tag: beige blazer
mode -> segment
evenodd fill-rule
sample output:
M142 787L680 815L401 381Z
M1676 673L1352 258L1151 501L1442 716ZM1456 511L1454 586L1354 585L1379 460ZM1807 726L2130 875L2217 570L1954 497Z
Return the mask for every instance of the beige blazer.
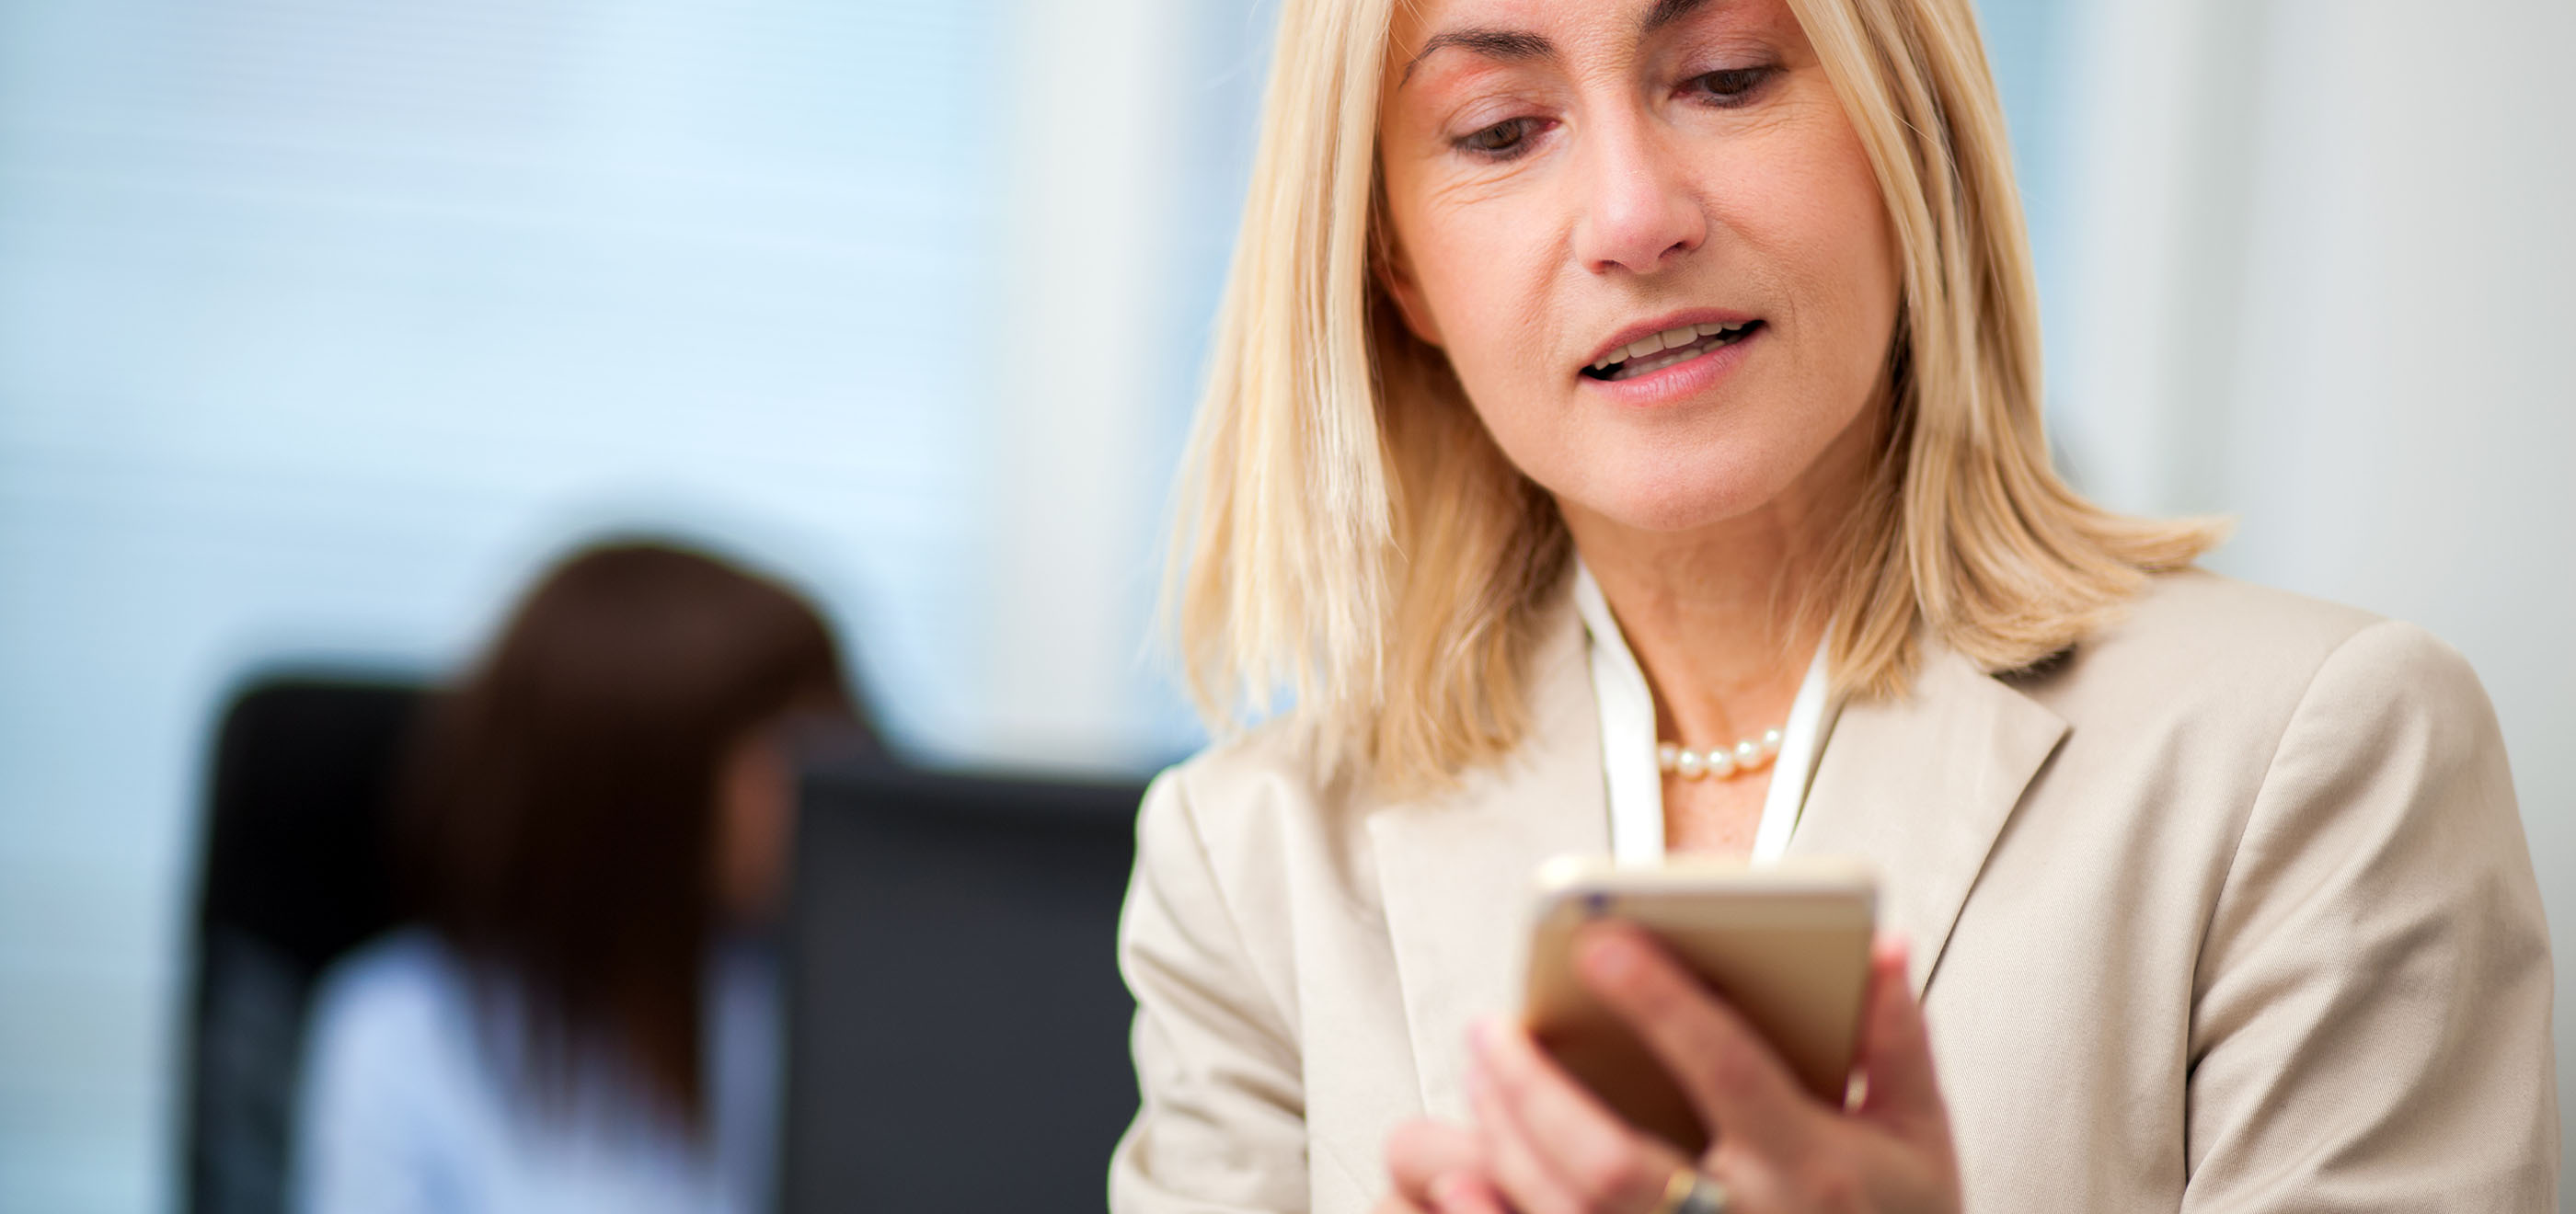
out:
M2542 911L2494 715L2466 661L2420 628L2196 572L2160 579L2121 622L2036 671L1991 676L1946 649L1930 653L1908 700L1849 705L1831 725L1790 852L1865 856L1882 870L1882 922L1908 934L1972 1211L2548 1210L2557 1184L2550 966ZM1381 1145L1395 1124L1425 1114L1464 1121L1464 1034L1472 1018L1514 1008L1530 870L1551 854L1608 852L1607 808L1583 631L1569 604L1556 610L1535 661L1535 731L1510 759L1432 800L1396 800L1317 769L1276 729L1208 752L1159 778L1140 811L1139 858L1122 925L1121 968L1140 1005L1132 1042L1144 1103L1111 1164L1111 1208L1129 1214L1193 1211L1366 1211L1386 1190Z

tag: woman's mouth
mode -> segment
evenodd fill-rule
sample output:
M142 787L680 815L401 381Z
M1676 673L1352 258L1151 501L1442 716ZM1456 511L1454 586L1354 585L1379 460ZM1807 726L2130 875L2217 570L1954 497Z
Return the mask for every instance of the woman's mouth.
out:
M1764 321L1754 320L1727 325L1705 324L1679 327L1642 338L1582 370L1584 376L1597 380L1614 382L1653 373L1743 340L1763 327Z

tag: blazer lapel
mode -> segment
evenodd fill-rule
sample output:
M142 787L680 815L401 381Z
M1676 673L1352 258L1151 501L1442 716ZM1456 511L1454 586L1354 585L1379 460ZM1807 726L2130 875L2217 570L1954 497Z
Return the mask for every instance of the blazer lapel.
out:
M1546 859L1565 854L1607 855L1610 843L1597 720L1580 625L1568 599L1556 612L1533 664L1531 734L1509 757L1468 774L1461 785L1437 796L1381 808L1368 821L1382 885L1381 894L1426 1113L1453 1120L1465 1118L1466 1033L1475 1019L1516 1009L1533 872Z
M2062 718L1937 643L1928 649L1908 698L1892 702L1856 702L1842 709L1820 758L1789 854L1855 856L1871 861L1880 873L1880 926L1904 932L1912 943L1910 965L1914 994L1923 995L1954 924L1999 832L2031 781L2068 729Z

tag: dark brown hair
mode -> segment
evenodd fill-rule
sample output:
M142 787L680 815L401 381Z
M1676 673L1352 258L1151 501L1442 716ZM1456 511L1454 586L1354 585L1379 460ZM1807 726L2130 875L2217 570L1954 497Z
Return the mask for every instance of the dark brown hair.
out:
M832 636L813 608L789 590L710 557L657 543L616 543L579 552L552 568L527 595L479 666L429 710L404 808L401 857L423 916L465 960L490 1032L515 1035L513 1054L541 1103L560 1104L580 1060L599 1055L621 1062L692 1129L704 1126L706 1097L701 1055L701 981L712 935L722 926L712 868L722 768L734 745L787 715L812 712L859 723Z

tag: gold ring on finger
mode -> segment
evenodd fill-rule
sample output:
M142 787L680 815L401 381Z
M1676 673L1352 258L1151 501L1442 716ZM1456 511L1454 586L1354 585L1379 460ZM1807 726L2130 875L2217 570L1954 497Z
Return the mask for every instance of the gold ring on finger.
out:
M1652 1214L1726 1214L1730 1204L1727 1190L1723 1184L1693 1168L1685 1166L1676 1170Z

